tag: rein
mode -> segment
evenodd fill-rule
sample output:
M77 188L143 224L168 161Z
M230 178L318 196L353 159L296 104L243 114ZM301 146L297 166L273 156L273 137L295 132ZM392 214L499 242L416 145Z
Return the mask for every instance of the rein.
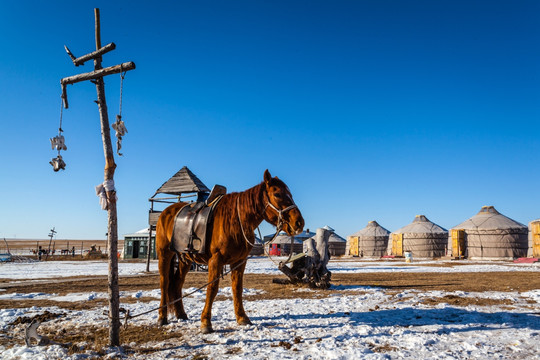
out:
M241 217L240 219L239 201L239 197L237 197L237 212L238 218L243 236L246 242L247 243L254 247L259 246L263 246L263 247L267 244L272 242L277 236L280 231L283 230L284 221L283 218L283 213L298 207L294 203L286 208L281 210L276 207L268 201L263 212L267 210L266 209L269 205L273 209L278 213L278 220L276 226L276 232L272 238L272 239L268 241L261 244L252 243L247 237L243 227ZM257 228L261 237L259 227L257 227ZM262 241L262 236L261 239Z

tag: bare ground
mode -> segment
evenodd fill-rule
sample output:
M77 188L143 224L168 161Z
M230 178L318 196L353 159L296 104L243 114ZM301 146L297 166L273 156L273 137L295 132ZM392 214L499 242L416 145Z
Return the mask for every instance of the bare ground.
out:
M332 274L332 284L359 287L380 287L396 293L406 289L477 292L492 291L515 291L522 292L540 288L540 277L537 272L498 272L476 273L378 273ZM107 292L107 277L102 276L92 278L86 277L63 279L53 279L46 281L32 282L0 282L0 288L6 289L1 293L46 293L64 295L71 293L94 292ZM254 289L264 290L261 294L246 296L246 300L300 298L318 298L325 297L337 292L339 290L318 290L307 292L290 291L303 285L289 285L275 284L272 280L278 278L287 279L283 276L260 274L244 274L244 287ZM50 306L55 305L69 309L88 309L104 305L107 300L99 299L87 301L83 303L61 302L46 300L19 300L14 301L10 300L0 300L0 308L20 308L32 306ZM159 274L150 274L146 275L121 277L119 281L120 291L154 290L159 287ZM203 286L207 281L207 273L190 272L187 277L184 288ZM230 275L220 281L220 286L231 286ZM144 299L123 298L122 302L153 300L153 298ZM339 291L340 295L344 293L343 289Z

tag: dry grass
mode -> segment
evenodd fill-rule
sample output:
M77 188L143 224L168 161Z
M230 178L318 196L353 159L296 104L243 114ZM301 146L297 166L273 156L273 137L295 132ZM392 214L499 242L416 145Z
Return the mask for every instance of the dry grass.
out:
M511 305L513 304L512 300L508 299L494 299L484 298L464 297L453 295L447 295L443 297L438 297L423 299L421 302L426 305L433 306L443 303L455 306L467 306L471 305L480 306L490 306Z

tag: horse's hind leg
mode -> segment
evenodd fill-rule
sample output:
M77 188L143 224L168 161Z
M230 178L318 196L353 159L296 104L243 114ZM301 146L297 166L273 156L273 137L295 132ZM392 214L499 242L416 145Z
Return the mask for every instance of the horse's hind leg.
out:
M175 299L174 308L175 314L178 319L187 320L188 318L183 306L182 293L182 288L185 281L186 276L189 271L191 266L191 262L184 259L180 256L179 258L177 272L173 280L170 285L170 293L169 297Z
M246 262L243 260L243 264L239 265L239 263L231 264L231 268L235 269L231 273L232 289L234 306L236 318L239 325L250 325L252 324L249 318L245 312L243 305L242 295L243 291L243 278Z
M158 320L158 325L165 325L168 323L167 316L168 312L166 306L170 300L169 299L169 292L172 268L171 264L174 260L175 253L169 250L165 249L160 249L158 255L158 265L160 276L160 283L161 297Z

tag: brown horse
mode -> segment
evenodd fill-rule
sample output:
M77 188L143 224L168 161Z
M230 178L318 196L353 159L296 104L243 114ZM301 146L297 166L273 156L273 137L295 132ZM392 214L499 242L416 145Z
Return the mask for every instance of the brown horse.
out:
M187 319L181 298L185 278L193 262L208 264L208 278L210 283L207 288L206 301L201 317L201 331L206 334L213 331L211 323L211 308L219 287L219 277L225 264L229 264L232 270L231 276L234 307L237 323L241 325L250 325L251 321L245 312L242 301L243 277L247 258L255 241L254 231L264 219L268 222L292 236L303 232L304 220L300 211L295 204L289 189L283 181L273 176L266 169L263 182L243 192L226 194L216 205L209 235L210 241L205 254L197 254L177 253L171 250L171 241L175 216L186 203L176 203L166 208L160 215L156 230L156 246L159 262L161 297L161 306L158 320L160 325L167 324L167 313L174 311L178 319ZM175 275L175 259L178 255L178 270ZM166 305L175 301L172 305Z

